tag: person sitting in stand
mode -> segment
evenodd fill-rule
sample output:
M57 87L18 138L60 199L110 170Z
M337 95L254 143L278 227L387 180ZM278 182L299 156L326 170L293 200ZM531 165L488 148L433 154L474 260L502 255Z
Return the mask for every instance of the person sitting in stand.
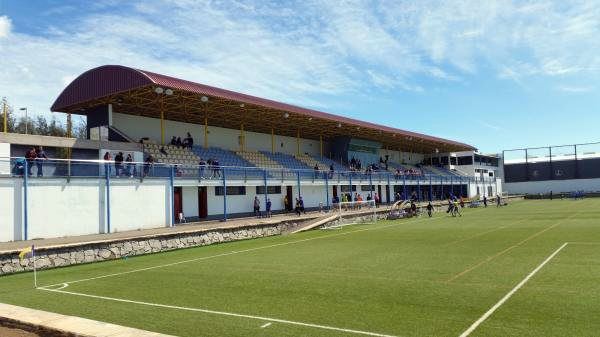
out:
M184 140L184 146L190 149L192 149L193 148L193 144L194 142L192 137L190 133L188 132L187 131L187 136Z
M168 152L165 150L164 146L161 146L160 150L159 150L161 154L166 155L164 156L168 156Z

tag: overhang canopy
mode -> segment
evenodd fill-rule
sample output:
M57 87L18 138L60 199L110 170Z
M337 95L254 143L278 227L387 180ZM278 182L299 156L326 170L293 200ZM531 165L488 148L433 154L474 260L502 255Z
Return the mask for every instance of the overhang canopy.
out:
M421 153L448 152L476 150L471 145L340 116L192 82L155 73L117 65L107 65L89 70L78 77L65 88L51 107L51 111L86 115L90 109L100 105L112 104L114 112L156 118L160 118L162 110L165 119L198 124L204 124L206 119L208 125L229 128L240 128L243 123L245 130L270 134L272 129L277 134L295 137L299 132L302 138L317 139L322 136L325 140L340 136L348 136L381 142L384 148ZM160 95L155 92L156 87L173 90L173 95Z

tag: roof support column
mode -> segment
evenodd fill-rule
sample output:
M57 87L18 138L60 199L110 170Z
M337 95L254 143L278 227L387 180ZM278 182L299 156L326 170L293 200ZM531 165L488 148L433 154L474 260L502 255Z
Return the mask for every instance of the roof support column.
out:
M271 152L274 153L275 153L275 140L274 133L274 129L272 126L271 131Z
M240 127L240 151L243 152L245 151L245 139L244 128L244 124L242 123Z
M322 160L323 157L323 139L322 135L319 136L320 144L320 156Z
M208 148L208 119L206 116L204 119L204 147L205 149Z
M160 116L161 140L161 144L164 145L165 143L165 135L164 116L164 100L161 96L160 112Z
M296 136L297 144L297 156L300 156L300 129L298 129L297 132L297 138Z

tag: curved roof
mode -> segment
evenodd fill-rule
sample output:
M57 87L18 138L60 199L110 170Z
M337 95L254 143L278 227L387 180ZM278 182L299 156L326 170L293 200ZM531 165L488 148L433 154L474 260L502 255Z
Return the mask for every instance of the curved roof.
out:
M402 139L406 142L427 142L431 150L435 149L453 151L474 150L474 146L454 141L359 120L301 107L206 85L151 72L118 65L105 65L87 71L75 79L65 88L52 105L51 111L55 111L85 114L85 110L95 105L110 103L119 97L119 102L134 97L131 93L137 90L159 86L188 94L203 96L231 103L236 102L230 108L249 106L261 107L273 111L284 112L312 120L332 122L340 128L355 127L357 131L361 130L370 132L367 136L354 133L348 134L385 143L380 137L387 135ZM323 129L324 124L316 123L312 128ZM170 119L167 113L165 119ZM130 95L119 95L126 93Z

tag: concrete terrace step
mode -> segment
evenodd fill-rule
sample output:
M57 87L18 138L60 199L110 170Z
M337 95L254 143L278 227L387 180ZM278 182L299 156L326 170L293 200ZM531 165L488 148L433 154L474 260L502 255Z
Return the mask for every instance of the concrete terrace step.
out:
M36 330L47 330L60 334L89 337L174 337L174 336L137 329L78 317L65 315L0 303L0 321L18 325L24 327L29 327Z

